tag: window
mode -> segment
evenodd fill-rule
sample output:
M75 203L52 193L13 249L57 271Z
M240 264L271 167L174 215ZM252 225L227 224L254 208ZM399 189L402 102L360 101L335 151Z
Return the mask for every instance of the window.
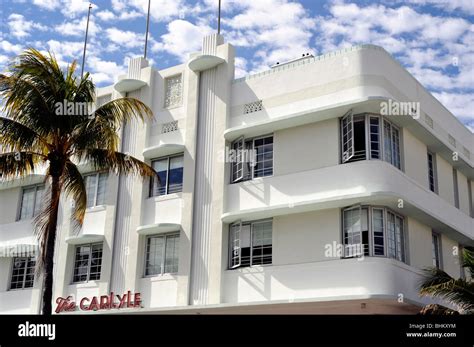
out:
M346 209L344 212L343 231L344 235L344 256L349 257L365 255L369 255L368 228L368 209L360 206Z
M106 190L106 186L108 175L107 173L95 173L89 174L84 176L85 185L87 198L87 206L88 208L96 206L105 205Z
M100 280L101 272L102 255L103 247L103 243L98 243L96 244L89 244L77 246L76 248L74 264L73 281L75 283L79 282L83 282L95 280Z
M458 179L457 174L457 170L453 168L452 172L453 176L453 181L454 199L454 204L456 208L458 208L460 207L459 198Z
M464 245L463 247L460 243L458 247L459 252L458 259L459 259L460 273L460 278L462 279L466 279L466 275L464 265L463 267L464 257Z
M442 269L441 268L441 244L440 235L434 232L432 232L432 263L434 267Z
M404 261L404 227L403 218L393 213L394 212L387 211L387 241L388 257L396 259L400 261Z
M371 256L384 256L395 259L405 262L404 243L404 218L385 208L377 207L361 206L359 205L343 209L343 229L344 257Z
M250 139L245 139L242 137L232 143L231 149L235 154L231 167L231 182L234 183L260 177L273 176L273 135Z
M39 212L40 214L42 204L45 187L44 185L38 185L34 186L28 187L23 188L22 192L21 207L20 206L19 220L29 219L35 217Z
M377 115L368 114L354 115L350 112L341 119L341 137L342 163L372 159L385 160L401 170L400 139L400 132L398 128L390 122Z
M436 162L436 158L434 154L430 152L427 153L428 165L428 170L429 188L431 191L437 193L437 177Z
M230 225L229 250L229 268L232 269L240 267L246 267L256 265L267 265L272 264L272 220L264 220L266 221L245 222L247 223L238 222Z
M32 288L34 284L34 276L36 261L35 257L14 257L13 260L12 276L11 277L10 289L19 289Z
M175 107L181 105L182 93L182 75L180 74L175 76L169 77L165 79L165 98L164 107L166 108Z
M183 185L183 165L184 155L179 155L177 156L167 157L152 161L152 166L157 173L159 179L153 178L151 181L151 187L150 196L158 196L181 192Z
M146 241L145 272L145 276L152 276L167 273L178 273L179 247L179 234L169 234L171 235L153 236L149 236Z
M474 218L474 211L472 191L472 185L471 187L472 181L470 180L467 181L468 189L468 201L469 211L469 215Z

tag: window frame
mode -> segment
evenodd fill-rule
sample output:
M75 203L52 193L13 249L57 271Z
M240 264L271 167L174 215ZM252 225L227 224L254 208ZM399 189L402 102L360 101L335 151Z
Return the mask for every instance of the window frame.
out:
M452 168L453 182L454 203L454 206L458 209L460 209L460 205L459 188L458 175L458 171L454 168Z
M257 165L257 161L255 161L255 165L250 165L250 169L247 175L245 173L245 165L249 163L244 161L246 155L241 155L240 162L236 163L231 163L230 178L230 184L238 183L246 181L250 181L256 179L260 179L274 176L274 144L275 146L274 137L274 133L249 138L248 139L242 136L235 140L231 142L230 147L232 149L234 149L234 144L240 141L242 145L241 149L246 150L255 151L255 141L263 139L272 138L272 175L267 175L255 177L255 168ZM236 180L233 179L234 169L235 165L242 165L242 170L241 177ZM250 144L250 148L246 148L248 144ZM254 159L257 160L257 158Z
M43 193L47 192L46 191L46 185L44 184L34 184L36 185L31 185L22 187L20 195L19 207L18 209L16 221L28 220L34 218L37 214L41 212L40 208L39 212L35 214L37 202L38 188L43 188ZM23 198L25 190L30 189L32 188L33 188L35 189L33 201L32 215L24 218L21 218L22 210L24 205L23 204Z
M96 185L94 191L94 198L93 205L91 206L87 206L86 204L86 209L92 209L101 206L105 206L107 201L106 196L107 198L107 183L109 176L108 178L109 175L107 171L96 171L98 172L94 172L88 173L83 175L83 178L84 184L86 188L86 195L87 193L86 178L89 177L95 176L96 178ZM101 175L105 175L106 179L105 180L105 190L104 201L102 204L98 204L97 198L98 200L99 184ZM87 200L86 202L87 205ZM86 198L87 199L87 195Z
M93 243L88 243L75 245L74 250L73 268L72 275L72 279L71 284L76 285L74 284L86 283L94 281L100 281L102 274L102 266L104 246L104 242L95 242ZM76 260L77 250L81 247L86 247L90 247L87 267L87 271L86 280L80 281L75 281ZM92 264L92 256L93 246L97 245L101 245L100 269L99 274L99 279L90 279L91 270Z
M273 235L274 237L273 228L273 218L268 218L266 219L258 220L243 222L240 220L233 223L229 224L228 242L228 263L227 270L234 270L240 268L254 267L273 266L273 248L274 244ZM271 223L272 241L271 245L272 247L271 259L271 263L267 264L253 264L253 248L254 250L253 241L254 225L263 223ZM249 265L242 266L241 262L242 254L242 232L243 226L250 226L249 238L249 242L250 256ZM239 265L232 266L233 245L232 238L232 227L239 225Z
M342 209L341 215L342 219L342 232L341 237L343 248L342 258L345 259L360 257L361 255L346 256L346 242L344 237L345 227L345 223L344 212L357 208L361 211L367 208L367 213L368 243L368 257L379 257L391 259L407 263L407 246L406 242L407 238L406 217L395 212L391 209L384 206L376 205L353 205ZM401 252L402 260L400 260L396 257L389 256L388 247L388 215L389 213L393 214L397 219L397 217L401 219L403 229L401 236ZM374 215L373 210L382 210L383 240L383 255L379 254L375 254L374 224L373 221ZM360 237L362 245L362 229Z
M469 216L472 218L474 218L474 214L472 190L472 181L469 179L467 179L468 189L468 198Z
M340 139L339 144L341 148L341 163L343 164L357 161L368 160L380 160L388 163L400 170L403 171L402 134L401 128L385 118L383 115L369 112L363 112L356 114L351 114L347 113L341 118L340 125ZM355 153L355 145L354 122L360 121L364 121L365 143L365 152L364 159L353 159L358 156ZM344 157L344 138L343 119L351 115L352 129L352 147L353 155L346 159ZM371 119L378 119L378 135L379 147L378 152L379 158L374 158L372 154L371 127ZM387 124L390 130L390 141L391 161L387 160L385 152L386 148L385 139L385 127ZM394 130L398 133L397 151L394 152L395 141L394 140ZM393 153L397 153L397 161L398 167L395 163Z
M175 275L179 273L179 245L181 238L180 231L167 233L159 234L155 234L147 235L145 239L145 247L143 269L143 278L150 278L157 277L165 275ZM147 258L149 253L148 250L148 241L153 238L164 238L162 253L160 267L161 270L160 273L147 275ZM166 251L167 241L170 237L178 238L178 247L177 268L178 268L176 272L165 272Z
M183 189L184 179L184 153L177 153L179 154L174 154L157 158L150 160L150 165L153 169L153 163L163 160L167 159L166 189L164 194L155 194L155 185L154 180L156 179L157 175L156 175L150 179L149 194L149 198L158 197L164 196L172 194L177 194L182 193ZM183 178L181 184L181 190L177 192L169 193L169 182L170 164L172 158L183 157L183 167L182 165L183 172Z
M35 273L35 269L33 271L33 282L31 286L27 287L25 287L26 280L27 274L27 270L32 267L28 267L28 263L33 259L35 264L34 267L35 268L37 260L35 256L31 257L22 257L14 256L16 257L12 257L12 261L10 269L10 273L8 287L8 291L23 290L27 289L25 290L33 289L35 286L36 278ZM22 272L22 279L21 283L22 283L21 287L17 288L12 288L13 280L13 276L15 268L15 259L19 259L18 258L27 260L26 261L26 262Z
M438 187L437 166L436 155L435 153L428 150L427 153L428 178L428 189L436 194L438 194ZM433 189L431 189L431 176L434 178L433 179ZM430 163L430 156L431 158L431 166ZM431 174L431 170L432 172L432 176Z
M431 265L441 270L443 269L442 247L441 234L433 230L432 231L432 262L434 263ZM435 240L436 238L436 242L435 244ZM437 254L436 252L437 249Z

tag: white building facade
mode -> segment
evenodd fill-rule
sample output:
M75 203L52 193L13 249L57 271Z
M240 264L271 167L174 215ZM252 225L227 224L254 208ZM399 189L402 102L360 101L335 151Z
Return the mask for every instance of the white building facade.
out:
M93 172L87 164L81 165L87 187L88 207L83 228L78 232L73 230L70 217L72 201L62 200L56 249L54 291L61 313L105 312L134 313L415 313L430 300L420 298L416 290L424 267L438 266L454 277L466 276L458 260L462 247L474 245L473 193L474 187L474 135L449 112L382 48L368 44L316 57L308 56L241 79L234 79L234 49L217 34L204 38L202 51L191 55L188 63L157 71L142 58L131 60L128 73L113 86L98 89L97 104L125 96L141 99L152 109L156 119L144 123L130 122L121 129L121 151L148 162L158 173L160 181ZM32 222L44 190L44 177L40 172L25 179L0 183L0 313L40 313L42 280L34 274L35 257L20 250L36 248ZM412 101L409 112L395 112L394 103ZM381 111L389 104L389 112Z

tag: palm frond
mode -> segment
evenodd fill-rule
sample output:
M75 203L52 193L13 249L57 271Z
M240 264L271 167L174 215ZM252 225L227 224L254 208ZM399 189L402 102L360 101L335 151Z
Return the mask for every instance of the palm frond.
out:
M90 163L97 171L104 170L118 174L130 174L139 175L143 177L153 177L157 175L155 171L152 167L138 159L130 155L119 152L100 149L86 149L88 150L81 151L79 155L80 159Z
M18 152L9 152L0 154L0 172L2 180L7 180L13 178L19 178L34 173L35 165L45 160L45 156L41 154L23 151Z
M137 99L126 97L109 101L109 102L101 106L95 111L94 116L97 117L102 118L115 126L119 126L124 123L136 119L143 120L152 118L153 114L150 108L144 103Z
M3 117L0 116L0 143L5 146L6 146L12 151L32 151L42 153L53 147L43 139L40 135L30 128L14 120Z
M71 135L69 142L69 146L73 152L71 153L79 152L88 148L106 148L112 151L116 151L118 148L119 140L119 136L117 132L117 127L113 124L111 124L102 118L97 117L92 119L87 119L80 124L77 125Z
M474 310L474 283L461 279L455 279L445 272L437 268L424 269L425 275L420 286L420 290L419 292L421 296L425 296L438 297L447 301L459 307L461 310L469 313Z
M473 278L474 276L474 251L473 249L469 247L465 247L463 250L462 259L462 264L463 268L467 268L468 271L471 278Z
M62 186L66 194L66 196L72 198L74 202L74 206L73 215L75 223L75 227L78 228L82 225L84 218L87 205L87 201L86 190L83 178L76 165L70 161L67 161L64 174L62 178L63 181Z
M40 90L41 86L36 85L34 82L24 78L20 78L15 75L8 76L0 74L0 95L5 101L3 107L3 111L8 118L17 121L25 126L35 130L37 133L45 137L50 134L54 120L54 108L55 100L49 96L47 90Z

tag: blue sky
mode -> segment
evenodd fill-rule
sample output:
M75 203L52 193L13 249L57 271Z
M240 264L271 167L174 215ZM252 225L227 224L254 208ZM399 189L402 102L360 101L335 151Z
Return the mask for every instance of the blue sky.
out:
M472 130L474 130L474 0L387 0L375 1L259 0L223 0L222 31L226 41L232 43L237 49L236 70L237 77L264 70L275 63L298 57L305 52L320 54L357 44L370 43L381 45L398 60L455 115ZM81 61L86 18L89 1L81 0L0 0L0 71L4 70L9 59L28 47L53 51L64 66L74 59ZM144 38L148 0L94 0L92 13L86 70L91 72L94 80L99 86L111 84L116 76L124 72L129 58L143 54ZM149 53L152 64L158 68L173 66L186 60L189 53L200 49L202 36L215 31L216 23L217 0L152 0Z

